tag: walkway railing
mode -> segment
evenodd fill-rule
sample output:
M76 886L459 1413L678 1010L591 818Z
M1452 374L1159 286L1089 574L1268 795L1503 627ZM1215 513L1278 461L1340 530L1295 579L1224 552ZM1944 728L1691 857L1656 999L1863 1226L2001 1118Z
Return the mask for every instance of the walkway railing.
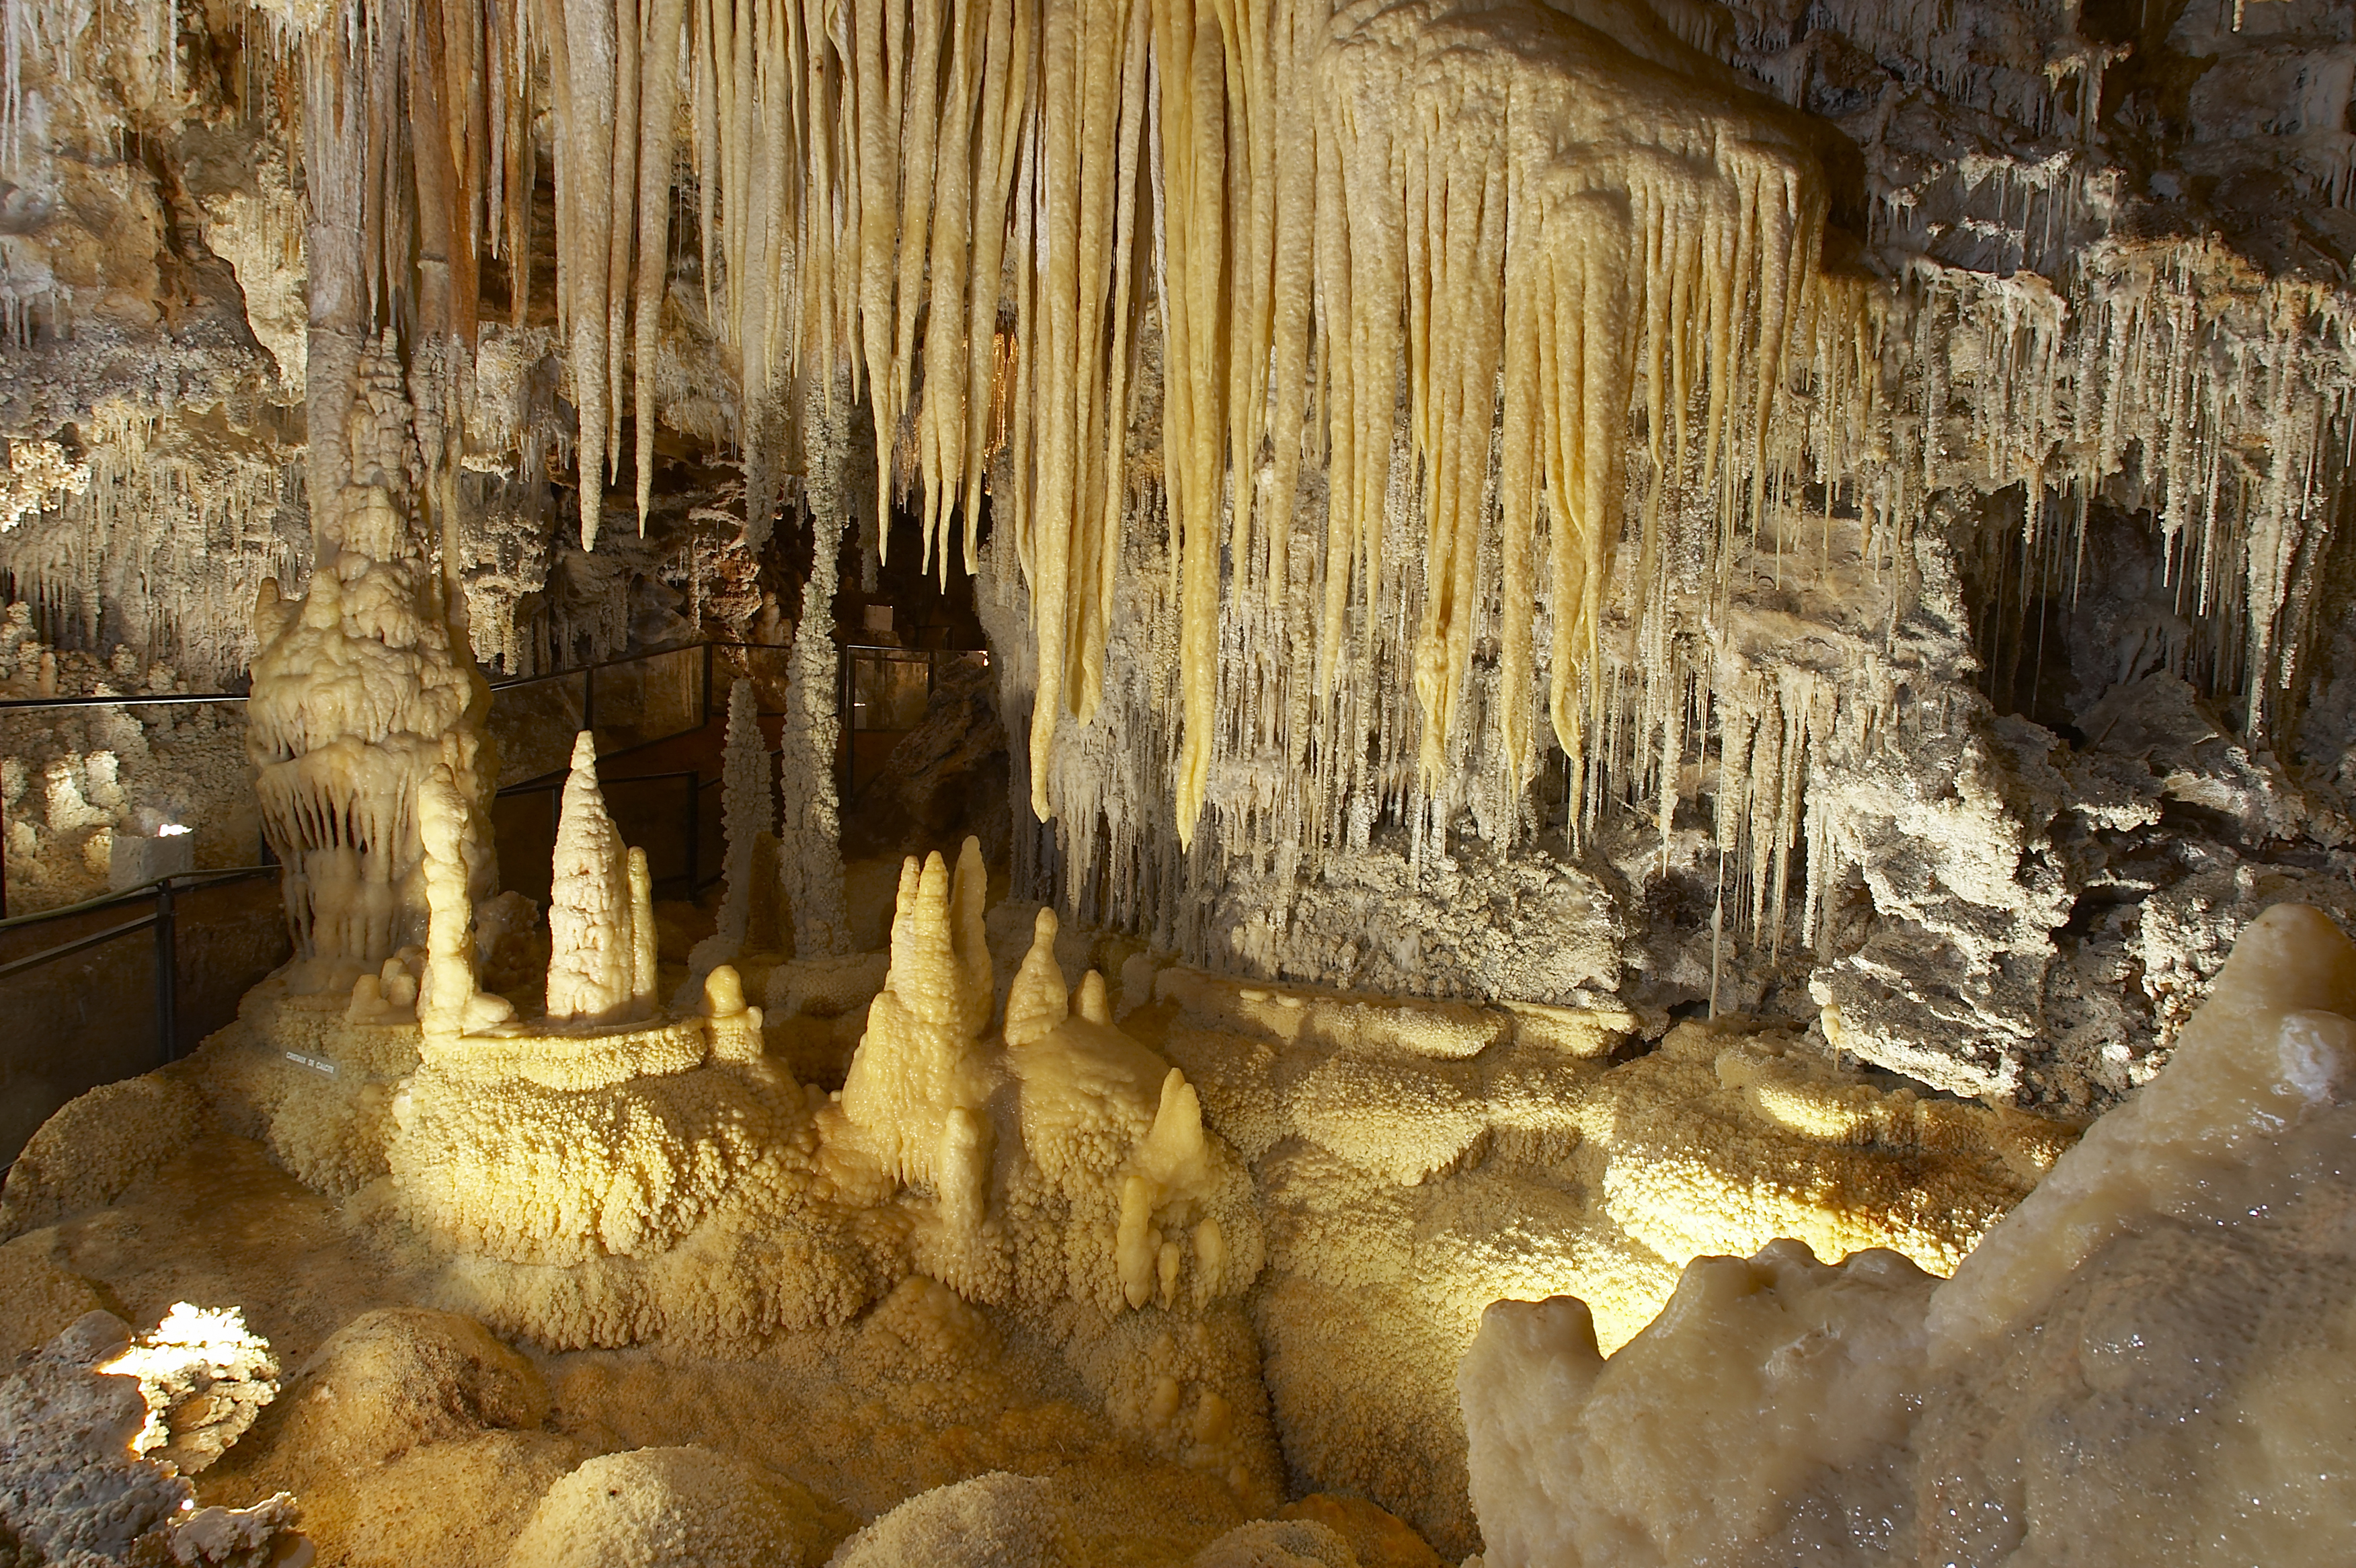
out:
M12 1163L24 1141L59 1105L91 1088L169 1063L182 1055L185 1022L203 1032L228 1021L238 993L284 957L284 926L271 899L271 936L257 942L230 936L228 966L217 943L198 951L194 999L183 991L187 962L182 950L182 922L194 917L196 929L218 936L240 918L234 910L191 911L227 884L277 875L277 865L249 865L176 874L134 888L38 914L0 920L0 940L142 904L149 906L134 918L80 931L45 949L0 962L0 1010L16 1036L48 1037L65 1049L0 1050L0 1170ZM145 945L153 954L149 986L114 983L137 959L103 958L59 982L44 983L41 971L125 943ZM153 1050L141 1050L142 1026Z
M599 733L601 765L695 734L722 714L723 682L752 679L764 717L784 714L787 646L712 640L549 673L493 682L492 726L513 768L548 761L526 778L510 777L497 792L492 823L508 884L545 904L549 888L532 875L549 863L573 737L583 727ZM0 985L19 982L61 961L145 935L153 944L152 1067L177 1059L185 1004L180 922L190 916L184 900L213 888L282 872L264 843L256 864L182 873L48 910L5 918L5 823L0 823L0 945L10 934L144 903L146 912L0 963ZM605 775L601 783L609 804L656 863L657 881L691 900L721 876L720 858L704 843L719 822L717 774L692 768ZM847 644L841 647L841 787L847 802L858 777L862 736L894 738L919 723L947 664L988 659L979 651ZM138 1035L135 1019L120 1015L126 996L103 989L71 993L85 1025L103 1014L112 1053L102 1044L67 1081L11 1082L5 1052L0 1057L0 1171L40 1119L75 1092L145 1069L119 1051ZM0 716L8 711L244 703L245 693L177 693L42 698L0 701ZM601 692L610 714L620 699L617 686L628 691L628 719L600 722ZM29 1016L33 1010L0 997L0 1015ZM562 694L553 703L530 699L552 687ZM659 799L649 811L637 803L648 791Z
M500 745L504 790L535 791L564 773L573 736L583 728L597 734L601 760L615 758L699 731L724 711L724 690L738 677L752 680L763 717L784 714L790 645L710 639L548 672L491 681L490 728ZM843 736L837 787L847 802L862 785L860 736L899 734L916 727L947 665L988 660L981 650L840 644L837 713ZM0 700L0 719L16 712L247 703L248 693L219 692L66 696ZM5 809L0 807L0 920L7 917L9 904ZM699 869L692 856L685 874L693 886ZM266 864L273 859L264 843L257 858ZM690 812L701 810L691 790Z
M614 658L565 670L492 681L491 727L513 732L500 736L509 785L528 786L565 767L574 734L584 727L599 733L600 758L616 757L699 730L713 717L715 665L732 650L746 650L730 662L755 665L761 653L787 651L766 645L711 641ZM68 696L0 700L0 719L12 713L208 704L241 705L250 702L249 693L219 692ZM598 714L602 685L610 713L617 682L628 690L633 721L601 723ZM0 920L7 917L9 904L5 814L0 814ZM649 707L656 721L671 726L648 734ZM265 842L257 857L265 864L273 860ZM554 702L531 703L553 689ZM636 674L617 681L613 672L627 669ZM648 704L650 686L659 700Z
M153 930L155 958L155 979L158 1065L177 1058L177 1026L178 978L176 894L179 887L191 888L279 873L281 866L273 864L173 874L131 889L55 909L0 921L0 931L23 929L152 897L155 906L145 916L77 938L32 955L0 963L0 983L142 930Z

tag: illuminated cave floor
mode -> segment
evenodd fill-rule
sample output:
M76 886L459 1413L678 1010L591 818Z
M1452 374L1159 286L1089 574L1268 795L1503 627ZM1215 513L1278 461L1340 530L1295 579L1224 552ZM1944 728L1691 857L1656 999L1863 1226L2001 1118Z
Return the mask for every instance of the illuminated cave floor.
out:
M696 1444L804 1489L804 1562L926 1489L1001 1470L1049 1478L1055 1563L1180 1564L1245 1520L1306 1507L1344 1531L1365 1564L1457 1563L1477 1549L1454 1372L1490 1301L1573 1294L1590 1304L1607 1350L1651 1321L1691 1257L1751 1254L1778 1236L1800 1237L1826 1259L1884 1245L1944 1273L2048 1169L2072 1134L2040 1120L1870 1084L1832 1068L1804 1038L1753 1026L1681 1024L1647 1047L1621 1015L1338 995L1124 961L1117 940L1067 930L1066 973L1094 965L1122 974L1119 1026L1199 1090L1204 1124L1246 1164L1267 1260L1248 1291L1194 1311L972 1306L923 1274L875 1278L856 1314L835 1327L556 1353L446 1311L481 1283L384 1226L381 1176L342 1201L298 1184L261 1144L226 1133L289 1092L362 1092L363 1063L323 1080L256 1033L227 1032L166 1073L96 1092L37 1139L36 1208L0 1219L38 1226L0 1247L0 1348L20 1355L98 1305L145 1330L177 1302L240 1309L281 1360L283 1390L253 1429L197 1480L199 1501L237 1506L292 1491L324 1563L502 1564L548 1490L592 1455ZM863 1003L827 1018L773 1013L764 1035L773 1065L851 1042ZM1019 954L1017 909L991 921L1001 972ZM196 1090L212 1108L173 1128L154 1108ZM922 1198L877 1210L883 1225L921 1224Z
M280 1488L296 1492L324 1563L500 1564L547 1487L593 1454L692 1444L736 1455L799 1483L833 1506L829 1549L867 1520L923 1490L1000 1468L1055 1478L1076 1529L1066 1548L1080 1562L1152 1563L1179 1561L1251 1515L1222 1479L1143 1455L1119 1438L1055 1349L1000 1315L969 1307L919 1278L846 1327L780 1336L746 1359L722 1359L650 1348L531 1356L548 1399L545 1423L524 1432L493 1427L454 1368L441 1389L420 1385L336 1433L374 1432L374 1453L303 1442L317 1430L288 1420L305 1402L337 1399L336 1331L379 1309L401 1308L430 1294L431 1279L389 1269L341 1228L336 1205L274 1169L257 1143L224 1136L177 1155L107 1207L0 1246L0 1321L12 1360L95 1307L147 1326L180 1300L241 1307L291 1376L262 1423L198 1481L200 1501L241 1506Z

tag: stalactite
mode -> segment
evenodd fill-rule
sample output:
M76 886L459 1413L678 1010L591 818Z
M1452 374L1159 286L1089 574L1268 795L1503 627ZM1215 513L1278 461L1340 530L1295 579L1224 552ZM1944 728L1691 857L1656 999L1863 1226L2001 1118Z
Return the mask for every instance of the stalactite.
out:
M659 348L669 265L669 220L672 198L681 31L686 0L651 0L645 46L644 96L637 198L637 277L632 309L632 349L635 381L634 425L637 503L640 534L645 533L652 490L657 421L654 365Z
M311 493L327 542L447 549L461 507L446 483L468 425L507 438L454 343L473 346L470 259L477 240L504 254L519 310L529 285L530 96L543 55L557 136L557 305L575 408L585 543L630 411L640 517L649 499L666 338L672 188L680 137L694 176L705 314L728 363L754 546L798 481L830 585L851 419L873 428L873 527L913 491L928 565L962 516L969 569L985 495L1011 569L1009 694L1031 723L1019 773L1082 896L1171 928L1210 919L1185 894L1242 864L1286 879L1389 843L1420 877L1463 836L1517 845L1562 827L1574 854L1618 801L1642 811L1666 846L1697 768L1711 779L1733 926L1777 925L1803 844L1841 852L1808 805L1826 750L1889 729L1895 686L1771 681L1727 628L1752 571L1814 581L1838 518L1875 572L1905 573L1914 529L1941 490L2027 489L2025 550L2067 561L2086 501L2104 485L2138 486L2177 562L2197 658L2265 733L2301 651L2320 534L2344 491L2351 390L2345 297L2322 285L2265 276L2206 239L2062 243L2118 198L2067 158L2032 169L1973 156L1949 173L2007 214L1993 271L1917 259L1890 285L1822 271L1826 180L1793 119L1657 27L1615 39L1548 6L1159 0L573 0L480 13L455 0L412 0L319 19L304 40L311 258ZM815 635L798 660L787 819L813 868L834 851L830 774L819 751L833 666ZM817 951L841 940L839 912L815 883L795 904ZM1883 192L1868 238L1929 240L1928 220ZM1561 769L1559 820L1537 822L1531 784ZM371 89L388 61L407 97Z

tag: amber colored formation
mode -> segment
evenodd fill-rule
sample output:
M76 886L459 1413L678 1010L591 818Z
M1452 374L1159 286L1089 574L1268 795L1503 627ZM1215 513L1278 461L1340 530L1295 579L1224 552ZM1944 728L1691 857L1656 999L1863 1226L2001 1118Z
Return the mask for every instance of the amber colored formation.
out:
M2347 1114L2356 921L2356 42L2344 0L0 0L0 1563L1180 1565L2325 1563L2348 1557ZM177 1030L153 1028L148 926L66 906L113 886L177 940ZM269 854L270 883L138 890L167 865L229 870Z

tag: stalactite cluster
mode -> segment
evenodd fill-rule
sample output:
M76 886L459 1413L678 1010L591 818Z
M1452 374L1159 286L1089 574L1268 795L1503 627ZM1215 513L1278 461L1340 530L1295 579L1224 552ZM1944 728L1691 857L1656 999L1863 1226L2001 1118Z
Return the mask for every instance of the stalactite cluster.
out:
M1197 950L1233 876L1290 880L1387 843L1409 876L1467 840L1578 860L1622 806L1652 819L1666 865L1681 810L1708 814L1718 925L1812 943L1857 862L1843 783L1945 721L1922 690L1965 668L1920 626L1922 527L1949 492L2023 490L2020 571L2074 594L2090 506L2148 511L2190 626L2170 664L2238 696L2237 724L2261 743L2295 710L2350 446L2347 296L2201 235L2140 232L2092 119L2119 48L2054 43L2040 74L1932 48L1924 90L1968 97L2059 150L1904 162L1901 117L1843 127L1875 163L1861 192L1840 139L1773 99L1823 108L1830 45L1750 10L1428 1L1198 5L1157 0L349 0L257 12L245 91L289 135L274 180L203 208L251 300L286 296L285 254L301 252L307 311L308 497L326 543L438 560L461 632L470 601L510 669L539 661L502 607L548 556L484 541L541 525L546 502L462 494L460 469L507 464L526 491L573 462L584 546L626 473L645 527L664 428L742 461L745 542L757 550L784 506L837 512L881 550L894 504L916 509L927 565L974 564L989 513L1004 699L1031 729L1019 772L1070 901ZM11 0L4 152L33 190L57 187L58 125L91 111L66 85L90 70L160 124L189 102L196 51L164 25L95 36L72 5ZM1777 596L1839 588L1856 613L1829 639L1776 639ZM22 548L35 591L87 607L92 560ZM1885 53L1922 20L1913 8L1843 5L1840 27ZM72 516L135 499L112 436ZM828 500L872 426L873 505ZM832 837L822 764L807 761L808 815L812 845ZM263 487L241 469L234 532L253 534Z

